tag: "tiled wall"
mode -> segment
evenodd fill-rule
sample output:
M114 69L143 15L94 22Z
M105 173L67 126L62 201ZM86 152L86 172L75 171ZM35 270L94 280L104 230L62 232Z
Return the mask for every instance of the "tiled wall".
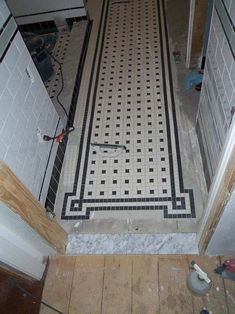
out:
M59 118L56 112L22 38L18 31L5 56L0 66L0 159L5 161L15 173L38 199L40 192L51 148L51 142L41 143L37 135L37 130L40 129L43 134L55 135L54 134ZM43 204L45 200L51 174L56 148L56 143L51 152L51 158L47 171L44 186L42 190L41 200ZM0 0L0 24L7 19L9 12L5 5L4 1Z
M209 187L217 166L221 150L224 144L227 133L231 122L232 114L232 107L235 106L235 64L233 50L229 44L229 39L226 37L225 32L216 9L214 8L213 12L207 56L202 90L200 99L197 125L197 129L203 160L207 183ZM235 1L228 0L226 1L227 9L231 14L230 18L234 21L235 19Z
M230 15L233 20L234 24L235 22L235 1L233 0L224 0L224 1L226 8L228 11Z
M212 23L210 42L207 61L207 67L205 76L205 80L209 84L205 84L200 104L202 109L208 106L210 111L210 115L206 114L204 109L201 113L201 124L203 121L206 134L206 142L208 147L210 147L210 141L213 140L213 146L216 147L215 139L218 140L217 146L218 154L214 156L214 169L217 164L219 156L231 119L231 109L235 104L235 63L234 59L235 49L235 0L225 0L221 4L225 7L230 16L228 19L225 13L220 17L225 24L223 28L217 14L214 10L214 15ZM235 251L234 238L234 229L235 217L234 213L235 203L235 189L230 195L223 213L207 248L206 254L211 255L229 255L233 256ZM217 130L219 139L215 133L215 128L210 130L211 124L213 118L213 125L217 124ZM212 95L214 103L210 101L205 102L206 94ZM209 155L211 161L212 159L212 150ZM215 4L219 3L219 0L215 0ZM210 136L207 135L210 131ZM229 40L230 46L228 44Z
M52 20L56 19L59 23L62 19L74 17L81 16L86 16L86 11L84 5L84 0L52 0L48 1L28 0L6 0L12 12L15 17L18 24L20 25Z
M5 21L8 17L10 13L8 8L5 2L1 0L0 3L0 27L1 29Z

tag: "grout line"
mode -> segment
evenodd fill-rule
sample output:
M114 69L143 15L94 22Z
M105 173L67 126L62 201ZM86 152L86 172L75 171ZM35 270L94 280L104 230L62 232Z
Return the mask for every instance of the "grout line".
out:
M228 301L227 295L226 290L227 292L225 280L224 278L221 278L222 280L224 291L225 300L227 311L228 314L230 313ZM220 255L218 258L220 265L222 265L222 260Z
M157 267L157 274L158 288L158 300L159 308L158 306L159 310L159 314L160 313L160 309L161 311L160 306L160 283L159 268L159 263L160 261L158 256Z
M68 308L67 307L68 312L66 313L69 313L70 309L71 300L73 287L75 273L76 263L78 257L74 257L75 262L74 260L73 274L71 284L69 297ZM71 256L66 257L69 258L71 258Z
M102 314L103 310L103 301L104 287L104 283L105 273L106 257L104 254L103 272L103 276L102 285L102 289L101 304L101 309L100 313Z
M131 273L131 314L133 313L133 270L134 258L135 257L131 256L131 268L132 266Z
M195 306L194 297L192 293L190 292L191 293L191 297L192 303L193 314L198 314L196 313L195 312ZM184 257L186 258L188 266L189 269L190 267L190 265L189 256Z

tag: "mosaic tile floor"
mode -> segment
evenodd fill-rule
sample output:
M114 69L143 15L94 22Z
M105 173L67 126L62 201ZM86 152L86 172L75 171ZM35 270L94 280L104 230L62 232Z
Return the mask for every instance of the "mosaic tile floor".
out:
M52 63L54 71L54 72L50 78L50 79L45 82L45 86L51 99L52 99L53 103L57 103L56 96L61 88L61 75L59 65L56 61L52 59ZM63 30L63 32L60 32L56 35L58 36L56 42L55 46L52 53L55 58L63 65L64 61L64 58L67 52L69 42L70 38L70 31L68 30Z
M97 46L93 62L89 91L85 109L83 116L81 139L74 182L72 191L66 191L64 201L61 220L70 220L89 219L92 212L117 211L141 211L144 216L144 211L160 212L164 218L196 218L195 211L193 190L184 187L172 82L170 67L168 40L163 0L132 0L128 1L104 0ZM90 143L124 145L127 149L117 148L100 148Z

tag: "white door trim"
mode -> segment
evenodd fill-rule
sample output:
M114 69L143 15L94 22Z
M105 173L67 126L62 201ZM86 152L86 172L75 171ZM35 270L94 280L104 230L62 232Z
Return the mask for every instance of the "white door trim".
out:
M190 0L190 10L189 17L188 32L187 45L186 62L186 68L190 68L191 53L192 43L193 26L194 22L195 4L196 1L194 0Z

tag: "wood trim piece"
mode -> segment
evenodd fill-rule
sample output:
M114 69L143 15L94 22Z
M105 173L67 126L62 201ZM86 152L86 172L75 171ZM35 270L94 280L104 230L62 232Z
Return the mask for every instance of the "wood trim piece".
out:
M204 254L217 226L226 206L226 205L230 198L230 196L234 188L235 180L235 147L232 152L222 179L216 196L213 202L211 211L204 227L203 226L202 234L199 241L199 250L200 254Z
M203 47L204 34L206 26L207 17L208 5L208 0L196 0L195 5L195 6L192 35L191 53L190 60L190 67L193 68L198 68L199 59L200 59Z
M64 253L67 242L67 234L64 230L56 221L52 221L48 219L45 209L42 205L32 194L24 185L14 174L8 166L2 161L0 161L0 199L6 206L10 208L16 213L25 221L39 234L54 247L56 248L59 253Z

